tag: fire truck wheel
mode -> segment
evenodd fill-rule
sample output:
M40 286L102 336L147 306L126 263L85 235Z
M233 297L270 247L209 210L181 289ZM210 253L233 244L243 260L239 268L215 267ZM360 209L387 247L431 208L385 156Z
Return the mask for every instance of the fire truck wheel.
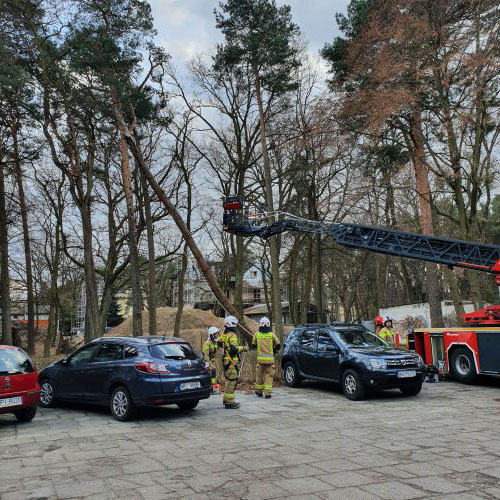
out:
M405 386L400 387L400 391L405 395L409 396L413 396L418 395L421 391L422 387L422 383L415 383L417 384L413 384Z
M472 383L475 379L477 375L473 356L469 350L465 348L459 348L454 350L451 356L450 363L450 369L455 379L463 383Z
M355 370L351 369L347 369L342 376L342 388L345 396L349 399L355 401L361 400L366 397L367 391L360 378L358 374Z

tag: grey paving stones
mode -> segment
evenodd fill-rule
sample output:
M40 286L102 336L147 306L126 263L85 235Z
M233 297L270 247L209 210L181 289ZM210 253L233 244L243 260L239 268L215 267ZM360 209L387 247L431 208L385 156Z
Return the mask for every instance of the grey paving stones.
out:
M497 464L500 454L498 388L441 383L425 385L419 397L407 398L397 393L384 394L357 404L346 400L337 390L308 384L296 389L278 388L272 400L264 401L245 393L237 394L242 408L230 413L223 409L220 395L202 402L195 411L187 413L168 407L144 411L135 422L125 424L114 421L107 411L68 407L40 410L32 424L18 425L11 416L0 416L0 499L5 500L84 498L111 500L119 499L268 499L272 498L366 500L379 499L463 499L500 498L500 468Z

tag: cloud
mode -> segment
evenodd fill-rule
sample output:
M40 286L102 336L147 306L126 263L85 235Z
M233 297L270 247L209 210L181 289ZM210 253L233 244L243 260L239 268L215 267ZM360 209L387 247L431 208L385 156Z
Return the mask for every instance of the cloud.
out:
M174 64L181 66L200 53L205 53L221 41L221 35L215 27L215 22L213 12L218 6L218 0L149 0L151 5L158 36L159 43L171 54ZM287 4L291 6L293 19L300 27L302 32L309 43L309 51L317 54L323 45L338 34L335 21L335 12L345 12L350 0L277 0L278 5Z

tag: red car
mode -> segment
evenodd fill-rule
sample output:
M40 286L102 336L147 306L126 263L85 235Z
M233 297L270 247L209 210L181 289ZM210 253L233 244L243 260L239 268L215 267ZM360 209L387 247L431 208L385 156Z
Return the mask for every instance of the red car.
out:
M40 397L40 389L38 381L38 374L36 369L27 355L21 348L4 345L0 345L0 414L10 413L14 413L19 422L28 422L32 420L36 413Z

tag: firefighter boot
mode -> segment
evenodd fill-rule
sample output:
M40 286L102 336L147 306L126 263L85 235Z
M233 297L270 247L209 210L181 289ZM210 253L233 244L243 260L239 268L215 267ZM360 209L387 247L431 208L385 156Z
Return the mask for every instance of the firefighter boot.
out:
M240 407L240 403L234 402L232 403L226 404L224 405L226 409L236 409Z

